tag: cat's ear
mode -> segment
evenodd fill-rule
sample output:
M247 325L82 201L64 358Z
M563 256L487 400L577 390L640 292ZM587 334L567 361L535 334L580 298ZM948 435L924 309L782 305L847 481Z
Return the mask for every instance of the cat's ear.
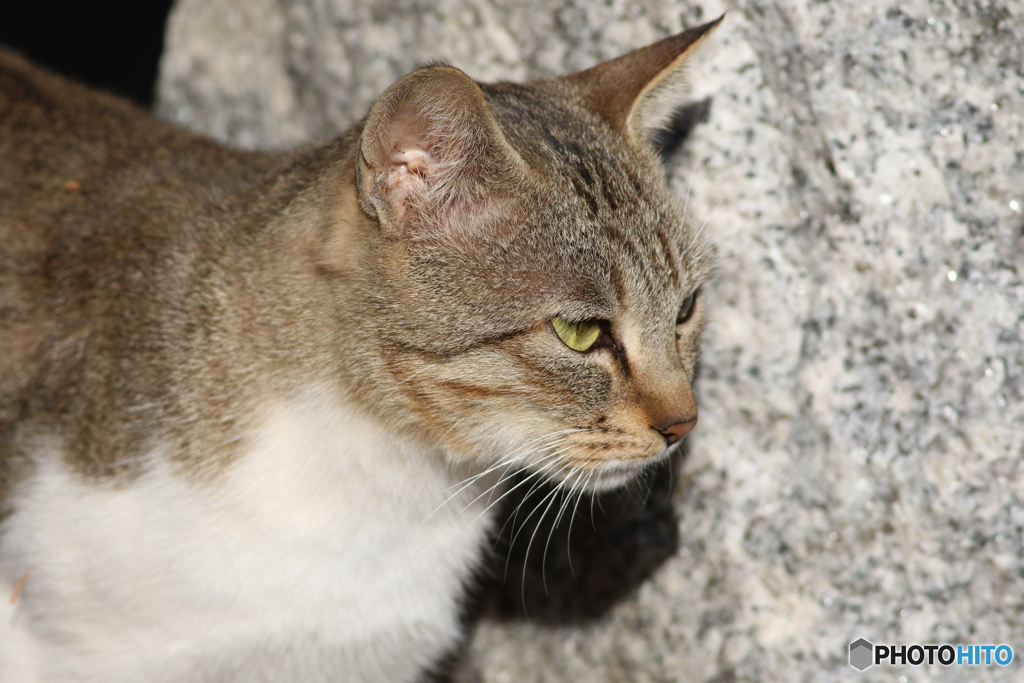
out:
M562 78L580 91L590 107L614 128L637 141L651 141L656 133L666 126L681 103L681 91L686 90L685 63L697 48L724 19L724 14L718 19L690 29L586 70Z
M377 216L383 226L402 238L429 237L445 231L447 226L462 226L473 213L512 191L524 163L504 137L487 104L479 86L464 72L449 66L429 66L410 73L386 90L368 115L360 140L359 181L360 200L368 213Z

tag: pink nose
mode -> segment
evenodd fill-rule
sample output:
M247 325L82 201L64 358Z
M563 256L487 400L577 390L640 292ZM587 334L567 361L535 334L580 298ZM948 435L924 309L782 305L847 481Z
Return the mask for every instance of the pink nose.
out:
M691 431L696 424L696 418L687 422L677 423L659 431L667 440L670 445Z

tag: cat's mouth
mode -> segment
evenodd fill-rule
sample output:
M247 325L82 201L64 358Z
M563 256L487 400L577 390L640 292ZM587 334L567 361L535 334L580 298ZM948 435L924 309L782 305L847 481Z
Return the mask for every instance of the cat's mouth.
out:
M533 471L537 477L542 477L567 490L597 492L621 487L636 479L652 466L668 457L678 445L679 439L670 439L656 429L646 426L606 423L602 427L579 427L550 432L545 437L536 437L515 449L492 466L496 470L504 466L517 466Z

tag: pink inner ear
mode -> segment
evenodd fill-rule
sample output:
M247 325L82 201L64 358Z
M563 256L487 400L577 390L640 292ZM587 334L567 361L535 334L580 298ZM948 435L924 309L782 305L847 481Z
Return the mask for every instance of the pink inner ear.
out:
M426 179L431 167L431 160L429 155L421 149L414 148L397 151L391 155L388 165L387 190L397 214L397 218L403 218L406 208L406 200L413 192L426 190Z
M396 218L400 220L407 215L410 196L427 191L429 178L436 172L437 160L431 153L432 136L428 135L428 122L423 117L400 113L391 123L390 137L391 151L387 161L387 174L386 189L395 212Z

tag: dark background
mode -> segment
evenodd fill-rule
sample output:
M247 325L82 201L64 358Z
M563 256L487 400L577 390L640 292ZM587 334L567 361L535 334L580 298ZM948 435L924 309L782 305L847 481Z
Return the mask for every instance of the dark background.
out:
M0 44L13 48L50 69L97 88L123 95L144 106L151 105L159 57L163 48L164 25L173 0L4 0L0 0Z

